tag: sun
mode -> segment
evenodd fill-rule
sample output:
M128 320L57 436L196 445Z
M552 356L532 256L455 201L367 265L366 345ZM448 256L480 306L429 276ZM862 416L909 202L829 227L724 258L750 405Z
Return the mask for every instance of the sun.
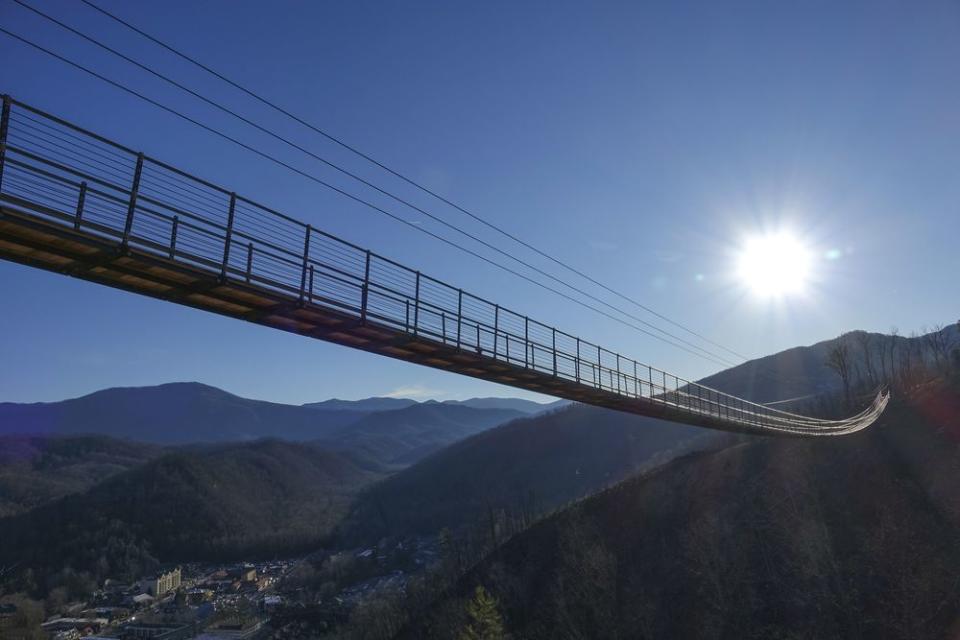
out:
M737 262L737 277L755 296L763 298L780 298L805 293L809 284L813 263L813 253L800 239L787 231L748 237L739 251Z

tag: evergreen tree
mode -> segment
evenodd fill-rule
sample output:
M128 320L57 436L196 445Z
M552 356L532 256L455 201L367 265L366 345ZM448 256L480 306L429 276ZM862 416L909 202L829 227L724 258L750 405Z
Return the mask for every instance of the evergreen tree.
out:
M503 622L498 607L498 601L486 591L483 586L478 585L471 600L465 607L470 621L466 627L461 633L459 640L502 640L506 638L503 628Z

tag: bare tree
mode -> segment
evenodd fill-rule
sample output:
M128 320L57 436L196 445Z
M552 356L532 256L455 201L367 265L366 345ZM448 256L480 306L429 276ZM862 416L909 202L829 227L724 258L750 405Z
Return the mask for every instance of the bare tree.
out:
M860 331L853 334L860 348L865 372L867 385L871 387L875 386L877 381L876 370L873 359L874 352L873 345L873 336L869 333L865 331Z
M896 358L898 346L899 332L898 328L895 326L891 328L886 351L887 353L888 366L887 383L892 385L895 381L896 373L895 368Z
M850 385L853 366L852 358L847 338L847 334L841 334L830 348L827 355L826 365L840 376L843 387L845 400L848 409L851 404Z
M933 327L931 331L923 336L924 343L933 356L934 362L939 372L944 372L948 369L950 345L948 328L943 325L938 324Z
M953 347L951 353L953 370L953 374L960 377L960 340ZM960 336L960 320L958 320L955 327L958 336Z
M900 374L901 384L909 388L914 382L915 373L914 370L918 362L916 356L919 344L919 339L916 331L912 331L909 336L903 348L900 352L901 356L900 363Z

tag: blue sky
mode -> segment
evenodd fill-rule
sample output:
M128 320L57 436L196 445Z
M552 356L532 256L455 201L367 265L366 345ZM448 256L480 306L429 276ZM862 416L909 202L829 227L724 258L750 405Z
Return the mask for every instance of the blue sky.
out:
M644 303L750 357L817 341L854 328L908 331L955 319L960 225L960 10L956 2L552 3L198 2L132 3L98 0L106 7L465 206ZM56 400L107 387L195 379L247 396L290 402L389 394L453 397L523 393L1 262L0 401ZM719 367L559 299L252 156L0 35L0 90L466 289L662 368L695 379ZM76 2L28 0L39 7L191 85L491 241L507 242L231 90ZM362 191L326 169L31 15L8 0L0 0L0 23L332 181ZM736 248L749 233L788 226L816 252L815 281L806 295L774 302L753 298L733 277ZM404 216L440 233L438 226L409 210ZM553 266L512 246L516 253L548 269Z

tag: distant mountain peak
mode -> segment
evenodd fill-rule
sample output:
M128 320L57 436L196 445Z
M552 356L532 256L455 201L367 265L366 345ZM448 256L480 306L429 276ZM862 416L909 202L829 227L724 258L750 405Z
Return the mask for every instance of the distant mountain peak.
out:
M336 410L363 411L367 412L397 410L418 404L416 400L405 398L383 397L371 397L363 399L355 400L331 399L323 401L303 404L302 406L319 410Z

